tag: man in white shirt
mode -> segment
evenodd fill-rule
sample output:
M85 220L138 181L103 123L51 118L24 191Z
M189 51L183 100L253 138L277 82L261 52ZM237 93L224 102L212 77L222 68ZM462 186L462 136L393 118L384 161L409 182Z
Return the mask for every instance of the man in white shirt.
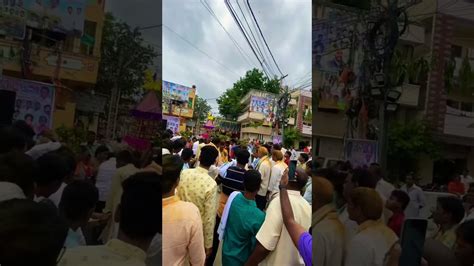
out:
M396 189L395 188L392 184L388 182L383 179L383 171L380 166L380 165L376 163L372 163L369 168L369 172L376 177L378 181L375 189L382 197L386 199L390 198L392 191Z
M304 262L292 240L286 228L283 223L281 205L279 197L278 196L271 201L266 212L265 220L262 226L256 235L257 243L255 249L246 264L250 265L270 266L277 265L281 265L304 266ZM307 201L301 196L300 192L307 182L308 176L302 171L298 171L298 175L296 181L289 181L287 188L291 205L296 223L308 230L311 225L311 207Z
M419 218L420 212L420 211L425 205L425 197L423 192L422 189L415 185L414 178L412 174L407 174L405 182L406 184L401 187L401 190L405 192L409 195L410 199L410 200L409 204L405 210L405 214L406 218Z
M277 150L273 150L272 153L272 159L275 163L271 170L271 174L268 189L269 199L273 198L279 191L278 187L282 176L284 172L288 167L283 161L283 155L281 151Z
M193 148L192 146L193 154L196 155L197 155L197 151L199 146L199 142L196 137L193 137Z
M105 203L109 195L110 190L112 185L112 178L115 174L117 168L116 157L111 157L106 161L102 163L99 167L96 180L96 186L99 192L99 199L96 210L98 212L102 212L102 210L105 206Z
M463 172L462 176L461 174L461 181L464 185L466 194L468 192L471 184L474 183L474 181L473 177L469 175L469 171L470 170L466 169Z

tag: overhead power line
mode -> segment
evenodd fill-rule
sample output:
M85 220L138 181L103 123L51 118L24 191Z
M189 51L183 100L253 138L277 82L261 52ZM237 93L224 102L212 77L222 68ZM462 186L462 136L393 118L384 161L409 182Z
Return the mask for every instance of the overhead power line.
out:
M234 74L238 77L240 77L240 75L230 69L212 57L208 54L197 47L191 42L181 35L175 31L165 24L163 24L164 27L173 33L185 42L203 54L221 66L228 71L233 73Z
M230 38L234 45L237 49L246 62L251 66L255 66L254 65L251 61L249 56L244 52L242 48L229 32L226 29L222 24L210 5L209 4L206 0L200 0L201 3L205 8L218 23L227 35Z
M276 66L280 74L283 76L283 74L276 61L271 50L268 45L265 38L259 25L252 9L250 5L249 0L247 0L247 4L251 12L253 18L255 22L267 48L272 58L272 59Z

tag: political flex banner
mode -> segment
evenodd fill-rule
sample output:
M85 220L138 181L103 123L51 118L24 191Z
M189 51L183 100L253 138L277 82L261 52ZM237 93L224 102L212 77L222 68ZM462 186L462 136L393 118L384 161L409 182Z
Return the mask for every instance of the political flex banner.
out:
M166 81L163 81L162 94L163 92L163 99L171 99L180 100L186 102L188 102L191 88L181 85Z
M167 125L166 128L171 130L174 133L178 133L179 131L179 126L180 124L179 117L170 116L166 115L162 115L162 119L167 121Z
M29 80L16 79L3 76L4 77L0 77L0 89L3 90L16 91L15 107L15 111L13 116L13 120L23 120L32 127L36 134L40 134L45 130L52 128L55 93L55 89L54 85L50 84L28 81Z
M377 141L370 140L350 139L346 139L344 147L345 160L350 161L353 167L357 167L370 166L370 164L378 161L377 151L378 145Z

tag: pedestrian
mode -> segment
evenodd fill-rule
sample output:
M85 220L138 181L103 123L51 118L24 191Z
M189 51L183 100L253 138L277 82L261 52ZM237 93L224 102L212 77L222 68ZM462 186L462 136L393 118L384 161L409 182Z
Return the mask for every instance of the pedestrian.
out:
M259 209L264 210L266 206L267 202L267 197L268 187L271 175L271 164L268 155L268 150L264 147L260 147L257 152L258 162L255 169L260 172L262 179L260 189L256 198L257 205Z
M162 197L163 211L163 233L162 237L164 238L162 255L163 259L163 265L183 265L187 259L191 265L204 265L206 257L205 253L203 231L201 216L198 208L193 203L183 201L174 193L180 181L180 176L183 166L183 162L177 155L165 155L163 158L163 170L165 174L162 177L162 187L163 193ZM155 265L161 265L161 261Z
M177 193L180 199L189 202L191 202L197 206L200 212L203 226L204 244L206 252L206 257L208 257L212 254L213 240L213 236L217 211L217 186L216 182L209 174L209 168L216 163L219 154L217 149L214 146L208 145L202 148L200 152L199 165L196 169L190 169L182 171L180 177L180 181L177 188Z
M347 209L351 220L356 222L359 226L358 230L354 237L348 242L347 251L345 259L345 266L351 266L355 265L360 266L383 265L385 257L389 252L391 248L398 240L397 235L380 220L383 213L384 203L378 192L371 188L363 187L359 187L352 190L348 199L348 205Z
M465 169L462 174L461 177L461 181L464 185L465 189L465 193L467 193L468 192L470 187L473 182L474 184L474 179L473 177L469 175L469 170L467 169Z
M390 183L384 180L384 176L383 171L381 167L378 163L372 163L369 168L369 172L373 175L374 175L377 180L376 191L380 194L381 194L382 198L387 199L391 196L392 191L396 188Z
M137 173L139 170L133 163L133 158L131 152L127 150L123 150L118 153L116 159L116 166L117 170L112 178L112 183L103 211L106 214L110 213L111 217L115 217L117 208L119 206L122 196L123 191L122 187L122 183L131 176ZM105 243L114 238L117 237L118 230L118 226L114 220L110 219L108 223L101 236L102 241Z
M86 226L94 211L99 197L97 188L93 185L84 181L74 181L66 186L63 192L59 206L59 213L67 222L69 229L65 244L66 249L86 245L85 238L81 228Z
M452 179L448 184L448 192L460 196L465 194L466 190L464 185L462 181L461 183L461 176L457 173L455 173L452 178Z
M35 176L38 175L36 162L29 156L17 151L11 151L11 152L0 154L0 183L2 187L2 191L0 193L0 201L2 201L14 198L28 199L32 200L35 195Z
M430 237L443 243L447 247L452 250L454 248L456 241L456 236L455 232L458 225L464 217L465 212L463 206L462 201L454 197L449 196L445 197L439 197L437 200L437 204L436 208L432 214L433 220L438 227L438 230Z
M57 207L57 203L52 201L49 197L59 190L63 186L64 188L64 181L67 177L69 173L67 163L64 157L59 154L55 152L49 152L36 160L38 168L35 177L36 188L35 191L36 196L35 201L39 202L45 200L50 203Z
M257 242L255 249L245 265L249 266L256 265L299 265L303 266L304 262L292 240L286 228L284 228L280 199L278 196L271 201L266 211L265 221L256 236ZM289 200L293 209L295 222L303 227L307 231L311 225L311 207L305 199L300 194L302 189L306 184L308 178L304 170L298 167L297 172L296 179L288 182L287 190L289 195Z
M93 246L83 246L67 249L59 265L64 266L108 265L121 266L129 265L140 266L145 266L145 262L147 257L146 253L152 240L157 233L161 233L162 221L162 203L160 177L155 172L142 172L134 175L125 180L122 185L123 191L117 213L114 217L115 221L119 224L119 232L117 238L109 240L105 245Z
M339 219L337 212L333 204L334 192L333 186L327 178L315 176L314 179L314 201L312 207L313 212L312 219L312 234L315 239L314 246L314 264L323 266L342 265L345 247L345 228Z
M425 197L422 189L415 184L414 179L415 179L413 173L409 173L405 179L405 185L401 186L401 190L407 192L410 198L410 202L405 211L405 216L408 218L419 218L421 209L426 205L425 201Z
M236 266L245 264L255 248L256 242L255 238L265 219L265 213L256 207L255 198L260 187L261 180L261 176L259 172L255 170L250 170L245 172L244 179L244 192L236 191L232 193L234 195L233 199L226 204L226 210L223 215L219 228L219 237L222 242L222 265Z
M183 164L183 170L185 170L191 168L190 166L190 162L192 158L193 154L193 153L192 149L188 148L184 148L181 154L181 159L182 159L184 163Z
M106 201L109 196L111 189L113 176L114 176L117 170L117 166L116 157L112 152L109 158L101 164L98 169L96 180L95 184L99 192L99 199L96 208L96 212L102 213L102 212L105 207Z
M393 190L390 197L386 202L386 207L394 214L389 218L387 226L392 229L399 238L401 234L402 227L405 221L405 216L404 212L409 203L410 199L407 193L401 190Z
M455 254L457 259L461 266L470 266L474 265L474 221L470 220L472 221L467 221L463 223L457 228L456 233L457 238L456 241Z
M271 200L278 192L279 194L279 184L281 179L284 172L288 167L283 161L283 156L282 152L278 150L274 150L273 152L272 150L272 159L275 163L273 167L271 169L271 174L269 183L268 188L268 197L267 195L268 200Z
M62 252L64 252L64 243L67 235L68 229L67 225L63 219L59 217L56 209L49 205L34 202L28 199L13 199L0 203L0 264L8 266L11 265L32 265L55 266L61 258Z
M285 164L289 165L291 156L291 152L290 151L286 151L284 155L285 158L284 159Z
M305 169L306 169L306 163L309 159L309 155L305 153L300 153L299 157L298 158L298 164L297 166L302 168Z

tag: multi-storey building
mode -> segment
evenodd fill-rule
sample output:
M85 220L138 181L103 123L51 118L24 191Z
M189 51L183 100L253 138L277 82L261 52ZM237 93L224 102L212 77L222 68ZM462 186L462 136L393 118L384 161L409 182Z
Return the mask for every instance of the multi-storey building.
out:
M67 35L31 26L26 27L26 32L23 40L12 37L8 34L0 35L0 66L4 76L31 80L45 83L56 84L55 105L53 116L53 128L61 125L72 126L77 115L76 103L87 111L93 111L98 107L88 108L96 104L101 104L104 110L106 99L94 96L93 89L96 84L99 66L102 32L105 16L104 10L105 6L105 0L96 0L94 1L86 1L85 9L79 8L77 12L85 12L84 20L78 19L78 23L84 23L82 35ZM89 129L97 130L98 118L97 111L90 122ZM29 73L25 75L25 68L28 68ZM30 52L21 54L26 49ZM86 103L92 99L96 101Z
M243 98L240 102L240 104L244 105L244 112L238 117L237 122L241 124L240 135L240 139L257 139L261 141L273 141L272 136L275 135L272 126L272 116L275 112L274 106L278 95L262 91L254 90L250 90Z

